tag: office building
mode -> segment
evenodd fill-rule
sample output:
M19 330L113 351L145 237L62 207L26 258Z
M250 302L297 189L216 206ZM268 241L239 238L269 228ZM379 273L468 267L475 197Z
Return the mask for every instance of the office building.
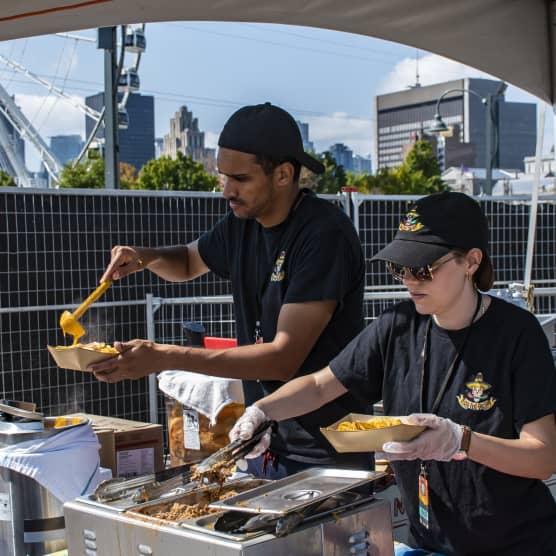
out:
M309 138L309 124L298 120L295 121L300 131L303 143L303 147L305 151L310 152L315 152L313 142Z
M162 155L167 156L173 159L177 158L177 153L180 152L193 159L194 161L202 163L206 171L210 173L216 173L216 156L215 149L205 147L205 136L204 132L200 130L198 120L186 106L182 106L171 119L169 133L164 136L163 142Z
M119 158L121 162L130 164L139 172L143 165L155 157L154 105L154 97L149 95L143 95L136 93L131 93L128 98L126 105L129 122L127 129L119 129ZM85 98L86 104L100 113L104 105L104 93L100 93ZM86 117L86 135L89 136L96 122L91 117ZM97 138L104 138L104 129L101 125L97 133Z
M50 149L57 158L60 163L64 165L78 157L84 145L84 142L79 134L75 134L73 135L58 135L50 137Z
M459 143L471 144L474 153L473 166L485 168L486 164L486 124L487 112L481 98L496 94L502 84L499 80L466 78L428 86L424 86L377 96L375 100L375 112L374 155L377 168L399 166L403 161L403 146L411 142L415 133L426 133L434 121L437 99L449 90L455 90L443 97L440 106L440 114L446 125L458 125ZM507 102L502 94L497 96L493 108L493 123L499 139L498 153L493 159L493 167L523 169L523 158L534 153L536 137L536 105L531 103ZM445 156L451 159L451 165L457 166L459 161L446 152ZM471 90L479 95L465 93L464 90ZM469 148L464 155L469 156Z
M342 143L337 143L329 147L330 152L334 158L338 166L343 166L344 170L348 171L352 171L353 157L353 151L349 147Z

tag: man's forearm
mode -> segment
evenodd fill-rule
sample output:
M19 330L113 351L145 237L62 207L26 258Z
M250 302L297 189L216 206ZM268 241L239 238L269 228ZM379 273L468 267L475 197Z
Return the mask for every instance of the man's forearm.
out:
M196 277L190 270L188 246L173 246L171 247L147 248L137 248L139 255L143 261L145 267L165 280L178 282L190 280Z
M163 354L167 368L187 370L213 376L249 380L271 380L284 381L288 380L295 374L298 366L288 360L282 349L272 343L255 344L220 350L214 350L161 344L157 347Z

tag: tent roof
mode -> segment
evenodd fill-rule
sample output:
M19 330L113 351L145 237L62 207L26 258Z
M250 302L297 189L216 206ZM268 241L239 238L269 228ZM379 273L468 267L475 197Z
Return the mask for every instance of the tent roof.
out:
M491 74L552 103L555 99L553 28L555 0L310 0L304 3L294 0L149 0L3 0L0 4L0 38L4 40L88 28L128 23L183 20L198 21L232 21L278 23L318 27L366 35L410 45L448 57Z

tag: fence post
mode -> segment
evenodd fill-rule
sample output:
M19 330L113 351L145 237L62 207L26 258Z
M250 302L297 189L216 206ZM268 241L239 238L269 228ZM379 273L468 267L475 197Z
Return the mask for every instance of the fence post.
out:
M149 418L151 423L158 423L158 407L157 382L156 373L151 373L148 378L149 402ZM154 314L156 310L154 303L153 295L149 293L146 296L146 317L147 339L155 342L155 335Z

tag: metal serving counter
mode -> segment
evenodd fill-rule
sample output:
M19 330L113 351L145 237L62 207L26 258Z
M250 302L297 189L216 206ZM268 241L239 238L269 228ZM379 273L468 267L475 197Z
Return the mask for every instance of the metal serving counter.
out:
M66 539L70 556L173 556L178 554L200 556L262 555L269 556L393 556L392 526L389 502L374 498L371 487L376 474L354 471L352 478L347 470L313 469L278 481L251 479L252 483L238 481L224 484L234 491L225 501L214 502L207 507L208 500L214 500L209 491L217 485L207 485L184 492L171 493L149 502L134 504L104 504L88 497L65 504ZM250 504L250 510L243 511Z

